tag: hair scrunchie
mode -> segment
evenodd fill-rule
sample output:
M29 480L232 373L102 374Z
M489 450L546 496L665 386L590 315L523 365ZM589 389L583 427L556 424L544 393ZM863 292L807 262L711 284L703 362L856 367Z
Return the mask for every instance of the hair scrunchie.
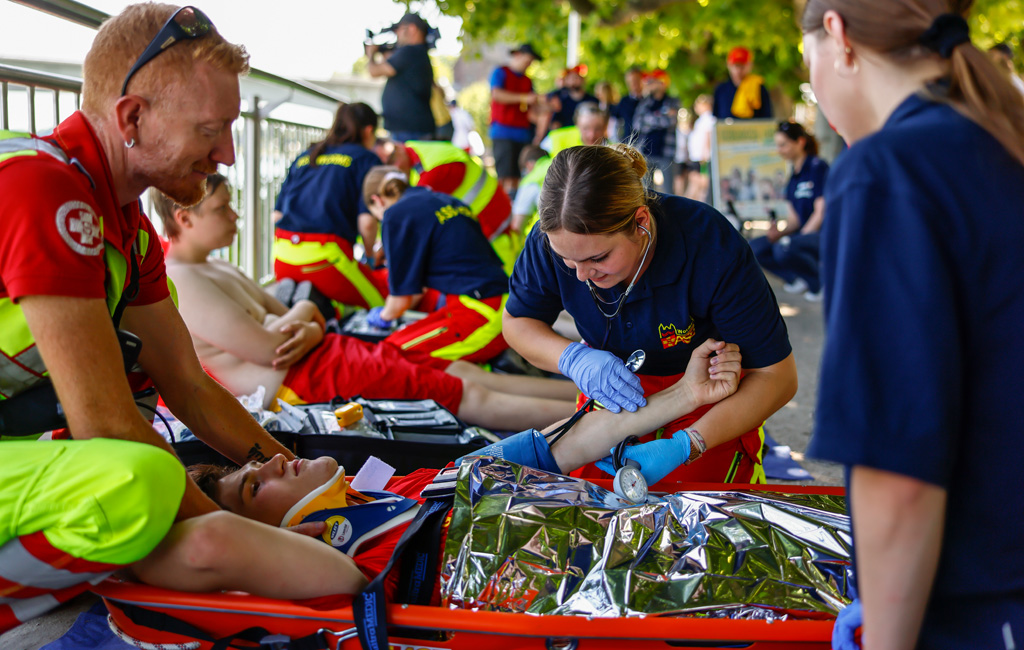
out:
M919 37L919 43L923 46L938 53L943 59L950 59L955 48L962 44L970 42L969 28L966 20L959 14L947 13L937 16L930 27Z

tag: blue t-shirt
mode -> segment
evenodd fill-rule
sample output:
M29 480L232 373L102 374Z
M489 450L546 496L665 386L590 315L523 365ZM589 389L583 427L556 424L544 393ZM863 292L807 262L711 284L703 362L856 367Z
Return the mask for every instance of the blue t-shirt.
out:
M561 109L553 114L551 120L552 122L551 129L557 128L555 123L561 126L567 126L575 124L574 120L576 107L581 103L588 102L599 103L599 101L595 96L585 93L583 97L579 100L574 99L571 95L568 89L563 88L548 94L548 98L557 97L560 101L561 105Z
M651 207L656 223L656 238L652 261L627 298L620 315L611 320L604 318L586 285L550 250L547 235L534 227L514 268L506 310L513 316L534 318L552 324L563 307L573 316L579 332L590 345L625 359L635 350L642 349L647 353L643 374L667 376L684 372L692 351L710 337L740 345L744 368L762 368L784 360L791 352L787 330L773 294L747 243L722 215L706 204L668 195L659 195ZM613 291L596 290L604 300L615 300L626 287L622 285ZM615 307L603 306L609 314Z
M735 117L732 113L732 105L738 88L729 78L714 89L712 114L719 119L744 119ZM754 110L753 116L748 119L772 118L773 114L770 94L763 83L760 90L761 100L761 108Z
M336 235L354 244L358 235L358 215L368 212L362 197L363 178L372 167L381 164L378 156L361 145L348 143L329 147L318 157L316 166L310 164L309 150L293 162L276 201L275 208L285 216L275 226L291 232Z
M849 466L861 465L905 475L946 488L948 492L941 556L920 644L929 648L1004 648L1000 628L1009 615L1018 644L1024 637L1024 539L1016 530L1024 519L1021 462L1024 457L1024 400L1022 394L1024 295L1024 168L987 132L946 105L912 95L897 108L880 131L854 145L836 161L828 182L822 252L827 337L822 357L815 431L808 453ZM972 602L987 603L970 617L959 613Z
M412 295L421 293L427 287L445 294L466 295L481 299L502 295L507 292L508 278L499 259L467 206L453 197L420 187L412 187L393 205L385 211L382 223L382 235L388 263L389 292L394 295Z
M828 164L815 156L807 156L799 172L791 174L786 187L786 197L794 209L802 226L807 222L814 210L814 203L817 198L823 196L829 169Z
M527 143L531 141L532 137L531 127L519 127L502 124L492 121L489 128L489 134L492 139L504 139L522 143ZM505 89L508 73L515 75L520 79L526 79L526 74L518 74L511 70L505 67L498 67L492 73L490 80L490 87Z

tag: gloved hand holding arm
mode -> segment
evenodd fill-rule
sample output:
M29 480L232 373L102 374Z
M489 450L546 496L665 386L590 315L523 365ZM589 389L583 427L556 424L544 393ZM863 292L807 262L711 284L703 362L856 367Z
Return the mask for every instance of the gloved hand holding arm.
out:
M580 343L573 342L561 354L558 364L559 371L574 382L584 394L595 399L613 413L618 413L624 408L632 413L647 403L639 380L636 375L628 370L622 360L609 352L591 348Z
M655 484L677 468L690 460L692 450L691 437L686 430L676 432L671 438L663 438L645 443L626 447L622 455L622 460L635 460L639 465L639 470L649 485ZM614 476L615 472L610 456L596 462L597 467Z

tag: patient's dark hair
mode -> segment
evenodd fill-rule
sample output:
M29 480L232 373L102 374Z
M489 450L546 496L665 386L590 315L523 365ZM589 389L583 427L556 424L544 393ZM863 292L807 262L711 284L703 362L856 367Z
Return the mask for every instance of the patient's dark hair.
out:
M191 209L189 206L182 206L155 188L150 188L150 196L156 212L163 224L164 234L167 239L172 239L180 234L180 229L174 218L175 212L180 209ZM223 175L218 173L208 174L206 181L206 191L203 201L210 197L220 186L227 183L227 178ZM197 207L201 202L195 206L191 206L191 208Z
M223 466L211 464L197 464L188 467L188 475L207 496L223 507L223 504L217 501L216 492L217 481L238 470Z

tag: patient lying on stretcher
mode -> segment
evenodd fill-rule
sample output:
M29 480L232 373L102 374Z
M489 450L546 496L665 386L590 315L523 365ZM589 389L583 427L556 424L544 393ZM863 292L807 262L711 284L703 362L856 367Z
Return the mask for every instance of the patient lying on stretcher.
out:
M709 340L694 352L684 377L673 386L650 397L648 406L633 413L625 412L614 414L604 410L587 413L554 445L549 447L542 434L533 430L514 435L500 452L507 460L556 472L565 473L606 456L610 448L629 436L644 433L701 405L720 401L736 391L741 369L741 355L736 346ZM285 462L283 457L277 456L266 463L251 463L236 471L210 466L200 466L192 469L193 479L223 508L273 526L288 526L299 522L313 510L353 506L355 510L372 508L372 500L380 495L365 495L348 489L344 471L331 457ZM437 474L437 469L425 469L391 480L385 489L395 495L407 510L401 510L395 519L377 522L372 527L381 531L370 536L353 530L339 542L336 530L333 540L331 526L324 533L324 539L346 550L354 561L351 570L372 579L387 562L397 540L413 513L419 493ZM163 586L190 591L190 585L178 582L175 575L151 576L147 580ZM711 359L716 350L715 375L711 375Z
M500 430L514 430L545 426L572 413L576 390L571 382L490 373L469 362L452 362L424 357L422 363L411 362L391 346L370 344L349 337L324 333L324 322L313 302L301 301L289 310L232 264L209 256L212 251L231 244L237 231L237 215L230 206L230 192L224 177L214 173L207 178L207 198L192 208L181 207L154 190L153 199L170 243L167 253L167 273L176 285L180 310L203 366L235 395L252 394L260 385L267 389L264 407L270 407L278 396L291 403L326 402L338 397L434 399L469 423Z

